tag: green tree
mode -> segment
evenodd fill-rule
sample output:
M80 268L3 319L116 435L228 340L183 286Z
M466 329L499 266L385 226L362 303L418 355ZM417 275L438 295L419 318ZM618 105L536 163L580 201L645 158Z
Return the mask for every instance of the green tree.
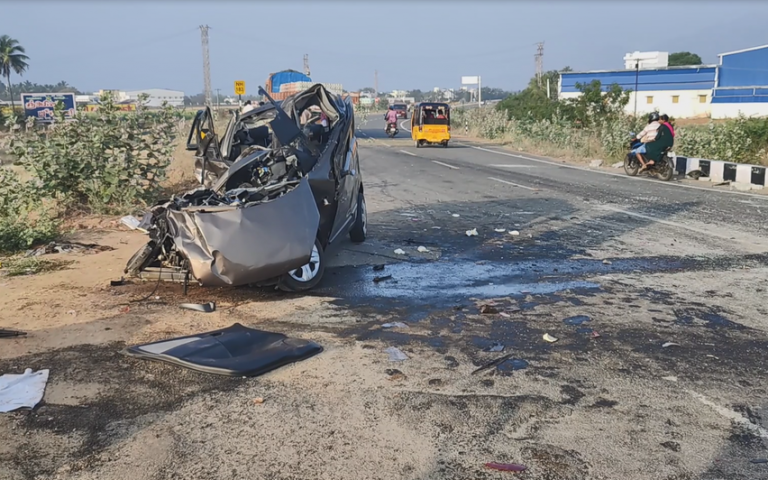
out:
M608 121L621 115L629 100L629 91L624 90L617 84L611 84L605 92L599 79L586 84L577 83L576 87L582 94L578 97L565 102L571 109L570 114L578 126L589 127L600 121Z
M703 63L701 58L699 55L689 52L677 52L669 55L668 60L668 66L683 66L700 65Z
M29 67L28 63L29 57L25 55L25 50L16 39L12 39L7 34L0 36L0 74L6 78L8 82L7 86L10 96L12 111L15 110L12 87L10 79L11 71L21 76Z

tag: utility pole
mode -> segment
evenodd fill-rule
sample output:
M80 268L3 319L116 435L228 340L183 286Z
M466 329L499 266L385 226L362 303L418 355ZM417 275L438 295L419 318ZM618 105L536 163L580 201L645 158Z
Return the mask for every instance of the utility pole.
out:
M378 97L378 72L376 69L374 72L374 98Z
M537 52L535 56L536 74L538 85L540 87L542 86L543 64L543 58L544 42L537 42Z
M204 84L205 105L209 107L212 105L212 96L210 74L209 40L208 33L209 27L206 25L200 25L203 56Z
M634 115L636 118L637 114L638 86L639 80L639 60L640 59L636 60L636 72L635 81L634 98Z
M310 76L309 58L308 54L304 54L303 60L304 64L304 73L306 76Z
M216 88L217 96L216 111L218 112L220 108L220 89Z

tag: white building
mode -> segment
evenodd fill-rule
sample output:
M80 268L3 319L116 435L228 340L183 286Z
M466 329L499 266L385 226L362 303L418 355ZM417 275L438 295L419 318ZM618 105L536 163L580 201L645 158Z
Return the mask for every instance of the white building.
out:
M163 102L167 102L169 106L178 107L184 107L184 92L164 89L148 89L144 90L141 90L125 92L128 100L137 101L141 94L145 94L149 96L145 105L148 107L162 107Z
M624 55L625 69L635 69L636 67L641 69L654 68L663 68L668 66L668 52L641 52L638 51Z

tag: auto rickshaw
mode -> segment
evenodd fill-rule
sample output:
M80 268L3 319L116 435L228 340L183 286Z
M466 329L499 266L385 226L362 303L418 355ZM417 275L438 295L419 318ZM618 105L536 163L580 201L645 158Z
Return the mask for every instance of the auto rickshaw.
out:
M417 148L419 148L426 144L447 146L450 139L450 106L445 103L422 102L415 105L411 119L411 134Z

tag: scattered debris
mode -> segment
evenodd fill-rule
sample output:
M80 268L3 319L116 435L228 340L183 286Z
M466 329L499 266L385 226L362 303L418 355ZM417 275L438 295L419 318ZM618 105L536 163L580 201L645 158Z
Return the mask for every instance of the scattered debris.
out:
M379 283L387 280L392 279L392 275L386 275L384 276L377 276L373 278L373 282L375 283Z
M407 360L408 356L396 347L389 347L384 350L389 356L389 361L398 362Z
M93 244L69 243L64 243L50 242L49 244L27 252L24 257L31 257L49 254L62 254L78 252L87 253L92 253L115 250L112 247L103 245Z
M397 255L405 255L406 252L403 250L399 248L393 251Z
M120 219L120 223L126 226L130 229L132 230L136 230L140 224L140 221L135 217L131 215L127 215L129 216L125 216Z
M580 325L591 320L589 316L583 315L579 315L577 316L569 317L563 320L563 322L569 325L573 325L575 326Z
M553 343L557 342L558 340L557 338L552 336L547 333L546 332L543 336L543 338L546 342Z
M7 338L27 335L27 333L22 331L18 331L5 329L0 329L0 338Z
M512 236L519 236L520 234L520 232L515 230L511 231L508 233Z
M605 265L611 265L612 263L612 262L606 259L601 262Z
M471 373L473 375L485 370L495 367L508 360L513 356L511 354L507 354L483 365L478 368Z
M120 277L122 278L119 280L114 280L110 281L110 286L112 286L112 287L125 285L125 282L124 278Z
M379 264L381 265L374 265L373 267L373 271L382 271L385 269L385 265L383 264Z
M597 339L595 338L599 338L602 336L596 331L592 331L592 335L591 333L592 338Z
M386 369L385 372L389 377L388 380L392 381L396 380L398 381L407 379L407 377L404 373L399 370L395 369Z
M460 215L458 214L452 214L452 216L456 218L460 217Z
M402 322L393 322L391 323L386 323L381 326L384 328L409 328L408 325Z
M750 463L757 464L766 464L768 463L768 459L764 458L760 458L758 459L754 459L750 461Z
M253 403L256 404L262 404L264 403L264 399L261 397L257 397L253 399Z
M499 233L503 233L506 232L506 229L501 228L497 228L496 230L495 228L495 232Z
M480 308L480 313L483 314L499 314L499 310L494 306L485 304L487 305L482 305Z
M522 472L527 470L526 466L518 464L504 463L490 462L483 464L488 468L496 470L503 471Z
M33 408L42 400L46 386L49 374L49 370L45 369L34 372L28 367L23 374L5 374L0 376L0 413L5 413L13 411L20 408Z
M500 312L499 314L503 317L507 318L511 318L511 315L509 313L505 312Z
M428 253L429 251L430 250L423 246L419 246L417 249L418 252L423 253Z
M399 215L407 217L416 217L417 215L418 214L410 213L400 213Z
M664 379L662 380L673 382L677 382L678 380L676 376L666 376L661 378Z
M486 350L486 351L491 352L501 352L503 351L505 347L503 344L497 343L495 344Z
M180 308L190 310L206 313L210 313L214 312L216 307L214 302L210 302L205 304L196 304L188 303L180 304Z
M662 348L667 348L673 346L681 346L677 343L671 342L667 342L662 345Z
M132 346L123 351L124 354L141 359L160 361L200 372L235 377L253 377L261 375L286 365L304 360L322 352L324 347L314 342L298 338L290 338L283 334L253 329L236 323L228 327L213 331L168 339L141 345Z
M468 230L466 231L466 235L469 236L477 236L478 234L477 230L478 229L474 228L470 230Z

